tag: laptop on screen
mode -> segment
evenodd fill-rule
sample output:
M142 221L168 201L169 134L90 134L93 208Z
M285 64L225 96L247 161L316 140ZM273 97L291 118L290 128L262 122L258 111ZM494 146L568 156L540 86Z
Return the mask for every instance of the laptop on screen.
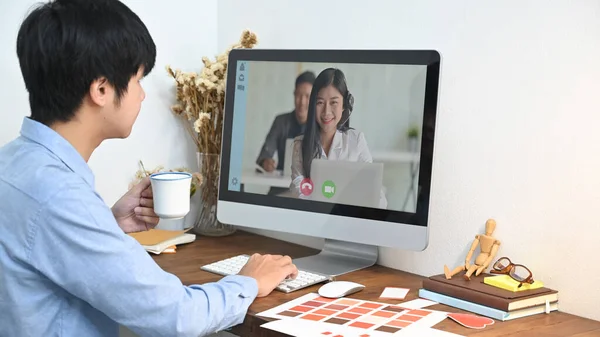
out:
M359 206L365 207L380 208L380 196L382 188L383 174L383 163L374 163L343 161L320 159L314 159L311 166L311 179L313 183L314 190L308 199L316 201Z

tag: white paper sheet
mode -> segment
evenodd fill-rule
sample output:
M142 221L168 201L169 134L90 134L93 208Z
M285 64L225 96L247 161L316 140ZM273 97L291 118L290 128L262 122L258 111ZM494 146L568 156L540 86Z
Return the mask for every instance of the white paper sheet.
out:
M339 335L346 337L356 337L367 334L371 337L390 337L395 335L383 332L373 331L365 331L364 329L360 329L332 324L294 319L283 319L263 324L261 327L297 337L333 337Z
M410 289L403 288L387 287L386 287L380 296L380 298L393 299L404 299L409 291Z
M366 330L349 327L310 321L303 321L296 319L285 319L269 322L260 326L263 328L268 329L296 337L331 337L339 335L345 337L356 337L368 335L370 337L459 337L460 335L436 329L424 327L415 327L408 329L404 329L394 333L389 333L371 330Z
M419 309L434 305L439 303L431 301L424 299L416 299L414 300L397 304L397 306L408 309Z

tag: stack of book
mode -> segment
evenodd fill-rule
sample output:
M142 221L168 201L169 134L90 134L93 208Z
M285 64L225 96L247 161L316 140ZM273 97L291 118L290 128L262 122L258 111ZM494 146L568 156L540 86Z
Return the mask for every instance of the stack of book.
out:
M426 299L498 320L504 321L558 310L558 292L545 287L532 287L533 289L514 291L503 289L497 285L493 286L484 282L484 278L488 277L488 283L491 277L497 277L487 274L482 274L478 276L473 276L470 281L465 280L460 273L448 281L443 274L439 274L425 279L422 287L419 291L419 296Z

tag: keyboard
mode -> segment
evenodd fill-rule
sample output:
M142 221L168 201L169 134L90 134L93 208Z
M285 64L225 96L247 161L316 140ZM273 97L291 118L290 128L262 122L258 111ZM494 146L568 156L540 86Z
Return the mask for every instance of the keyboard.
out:
M304 270L299 270L298 275L295 280L283 280L276 288L276 290L286 293L288 293L311 286L312 285L330 280L329 276L306 271ZM219 261L206 265L200 267L200 269L220 275L225 276L238 274L241 268L247 263L249 256L247 255L240 255Z

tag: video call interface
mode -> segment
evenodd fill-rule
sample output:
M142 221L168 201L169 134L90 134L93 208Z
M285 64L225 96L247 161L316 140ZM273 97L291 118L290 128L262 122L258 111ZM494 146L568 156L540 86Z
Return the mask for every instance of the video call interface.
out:
M235 96L230 159L229 190L248 193L384 209L414 213L416 210L427 65L362 64L340 63L336 64L262 61L239 61L236 66Z

